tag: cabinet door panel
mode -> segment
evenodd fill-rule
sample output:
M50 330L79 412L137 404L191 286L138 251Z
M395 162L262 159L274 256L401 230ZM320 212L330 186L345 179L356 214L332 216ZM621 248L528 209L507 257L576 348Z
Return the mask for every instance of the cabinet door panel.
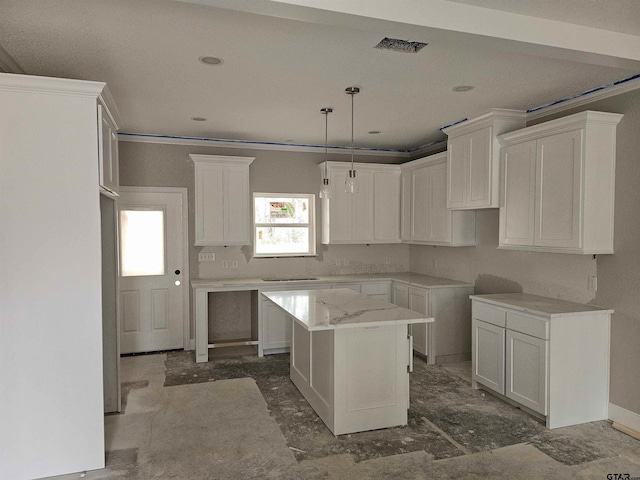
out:
M535 174L536 156L536 141L530 141L522 144L506 147L503 152L502 167L502 194L503 198L500 208L500 243L506 245L533 245L534 239Z
M418 241L427 241L429 237L429 168L421 168L412 172L412 203L413 207L412 218L412 225L411 240Z
M223 174L222 169L214 167L196 167L199 168L196 178L196 209L203 213L196 216L196 245L205 245L212 242L221 242L225 239L223 235L224 229L223 196Z
M409 309L428 316L428 292L424 290L413 287L409 287L408 295L409 297ZM413 341L414 349L423 355L429 355L428 342L428 324L413 324L411 327L411 333L413 336ZM431 359L429 363L433 363Z
M467 135L449 139L447 147L447 208L459 208L465 206L466 190L466 179L465 181L469 152L469 144Z
M352 237L352 198L355 195L344 192L345 175L344 171L335 171L330 173L330 179L332 187L332 197L329 201L330 215L330 242L350 241Z
M228 169L225 173L226 178L224 184L224 240L235 243L241 243L249 244L249 220L246 214L249 210L249 198L246 192L248 192L248 179L246 173L242 170Z
M429 241L438 242L451 242L452 238L451 225L452 212L446 208L446 163L430 166L429 169L429 222L428 237Z
M544 415L547 414L546 390L547 380L547 341L516 332L511 330L506 330L506 350L507 354L506 371L506 396Z
M398 173L384 173L376 172L374 175L374 191L373 195L374 201L374 240L379 241L398 242L400 238L400 177Z
M352 239L356 241L369 242L374 238L374 174L369 172L358 173L358 192L355 194L348 194L354 197L353 201L355 202L353 213L354 228ZM398 214L396 212L396 221ZM395 192L399 195L399 191Z
M505 355L505 329L473 318L472 323L472 379L493 390L504 395L504 375L505 369L504 365Z
M412 179L411 172L407 171L403 171L401 177L401 241L411 241L411 232L412 224L411 213L412 209L411 205L412 199Z
M491 176L492 178L491 147L492 129L489 127L469 134L469 157L467 174L469 177L466 194L467 194L466 206L471 207L478 207L489 206L491 203Z
M582 139L582 130L559 134L538 140L537 148L536 183L536 206L535 245L574 248L581 248L580 235L580 213L582 209L581 189L582 175L581 161Z
M263 301L263 328L262 326L263 333L262 342L264 350L279 348L286 348L290 347L292 327L292 319L285 312L270 301Z

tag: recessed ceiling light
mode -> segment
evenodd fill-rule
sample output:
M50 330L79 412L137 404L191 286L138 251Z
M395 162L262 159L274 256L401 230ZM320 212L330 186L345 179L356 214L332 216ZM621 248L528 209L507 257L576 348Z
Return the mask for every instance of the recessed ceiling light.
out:
M203 56L199 58L199 61L204 64L212 66L219 65L223 63L223 60L219 58L211 56Z
M457 86L452 88L453 91L456 92L466 92L471 90L474 89L474 86L464 85L460 85L462 86Z
M368 133L374 135L379 134L382 132L378 130L371 130L373 131L369 131Z
M191 120L195 121L200 122L206 121L207 119L203 117L191 117Z

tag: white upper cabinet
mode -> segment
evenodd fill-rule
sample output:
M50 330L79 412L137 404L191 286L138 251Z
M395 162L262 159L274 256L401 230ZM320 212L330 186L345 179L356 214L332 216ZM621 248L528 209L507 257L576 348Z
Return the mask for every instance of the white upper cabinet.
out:
M250 229L251 225L249 179L249 166L254 161L254 157L243 157L190 154L195 166L195 223L196 246L213 245L247 245L251 243Z
M499 208L500 156L500 147L496 136L525 126L526 112L512 110L494 109L486 114L443 129L448 136L447 153L447 208L455 210Z
M332 198L322 200L322 244L331 244L400 243L400 167L395 165L364 164L358 163L354 164L357 173L358 193L346 193L344 187L345 178L350 167L350 163L328 162L328 170L332 191Z
M613 253L615 164L616 126L623 115L589 111L583 112L502 135L499 139L503 146L502 159L502 199L500 209L500 248L518 249L561 253L592 254Z
M117 128L116 124L107 108L100 102L98 102L98 128L99 132L98 139L99 181L100 187L109 194L118 195L119 191L119 168L118 145Z
M454 211L447 209L446 203L447 195L446 185L447 157L446 152L403 164L402 169L402 240L407 243L437 245L460 246L470 246L475 245L475 211Z

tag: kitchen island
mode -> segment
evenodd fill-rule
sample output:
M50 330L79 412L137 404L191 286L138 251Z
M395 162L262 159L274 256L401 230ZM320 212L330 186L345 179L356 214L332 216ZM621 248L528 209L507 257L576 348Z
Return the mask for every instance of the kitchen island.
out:
M407 410L409 406L409 373L412 369L412 338L407 333L407 325L433 322L433 319L411 310L347 289L329 289L261 292L263 296L279 307L291 318L292 328L290 375L293 382L334 435L398 426L407 424Z

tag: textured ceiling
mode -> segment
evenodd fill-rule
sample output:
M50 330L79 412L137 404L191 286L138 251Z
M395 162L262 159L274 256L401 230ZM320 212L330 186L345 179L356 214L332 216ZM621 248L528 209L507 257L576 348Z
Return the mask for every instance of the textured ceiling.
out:
M360 23L312 21L264 15L200 4L225 2L184 2L153 0L2 0L0 11L0 46L29 74L106 81L121 113L120 132L320 145L324 143L324 120L320 108L333 106L334 112L329 118L329 144L350 145L350 98L343 92L347 86L359 86L362 92L354 98L356 146L409 150L444 138L439 127L496 108L529 109L637 74L640 68L616 67L567 60L556 55L534 55L511 48L491 48L471 36L447 37L430 28L406 30L403 25L385 24L375 28L362 28ZM456 0L463 3L521 14L538 5L530 14L543 18L551 12L561 21L568 21L576 1ZM601 2L589 2L591 17L583 11L576 23L630 33L639 19L640 1L619 3L617 24L601 16ZM402 39L430 43L417 54L396 53L372 48L385 36L395 36L409 30L412 37ZM223 58L223 65L212 67L201 64L197 58L207 55ZM475 89L461 94L451 91L456 85L474 85ZM205 117L205 122L193 122L192 117Z

